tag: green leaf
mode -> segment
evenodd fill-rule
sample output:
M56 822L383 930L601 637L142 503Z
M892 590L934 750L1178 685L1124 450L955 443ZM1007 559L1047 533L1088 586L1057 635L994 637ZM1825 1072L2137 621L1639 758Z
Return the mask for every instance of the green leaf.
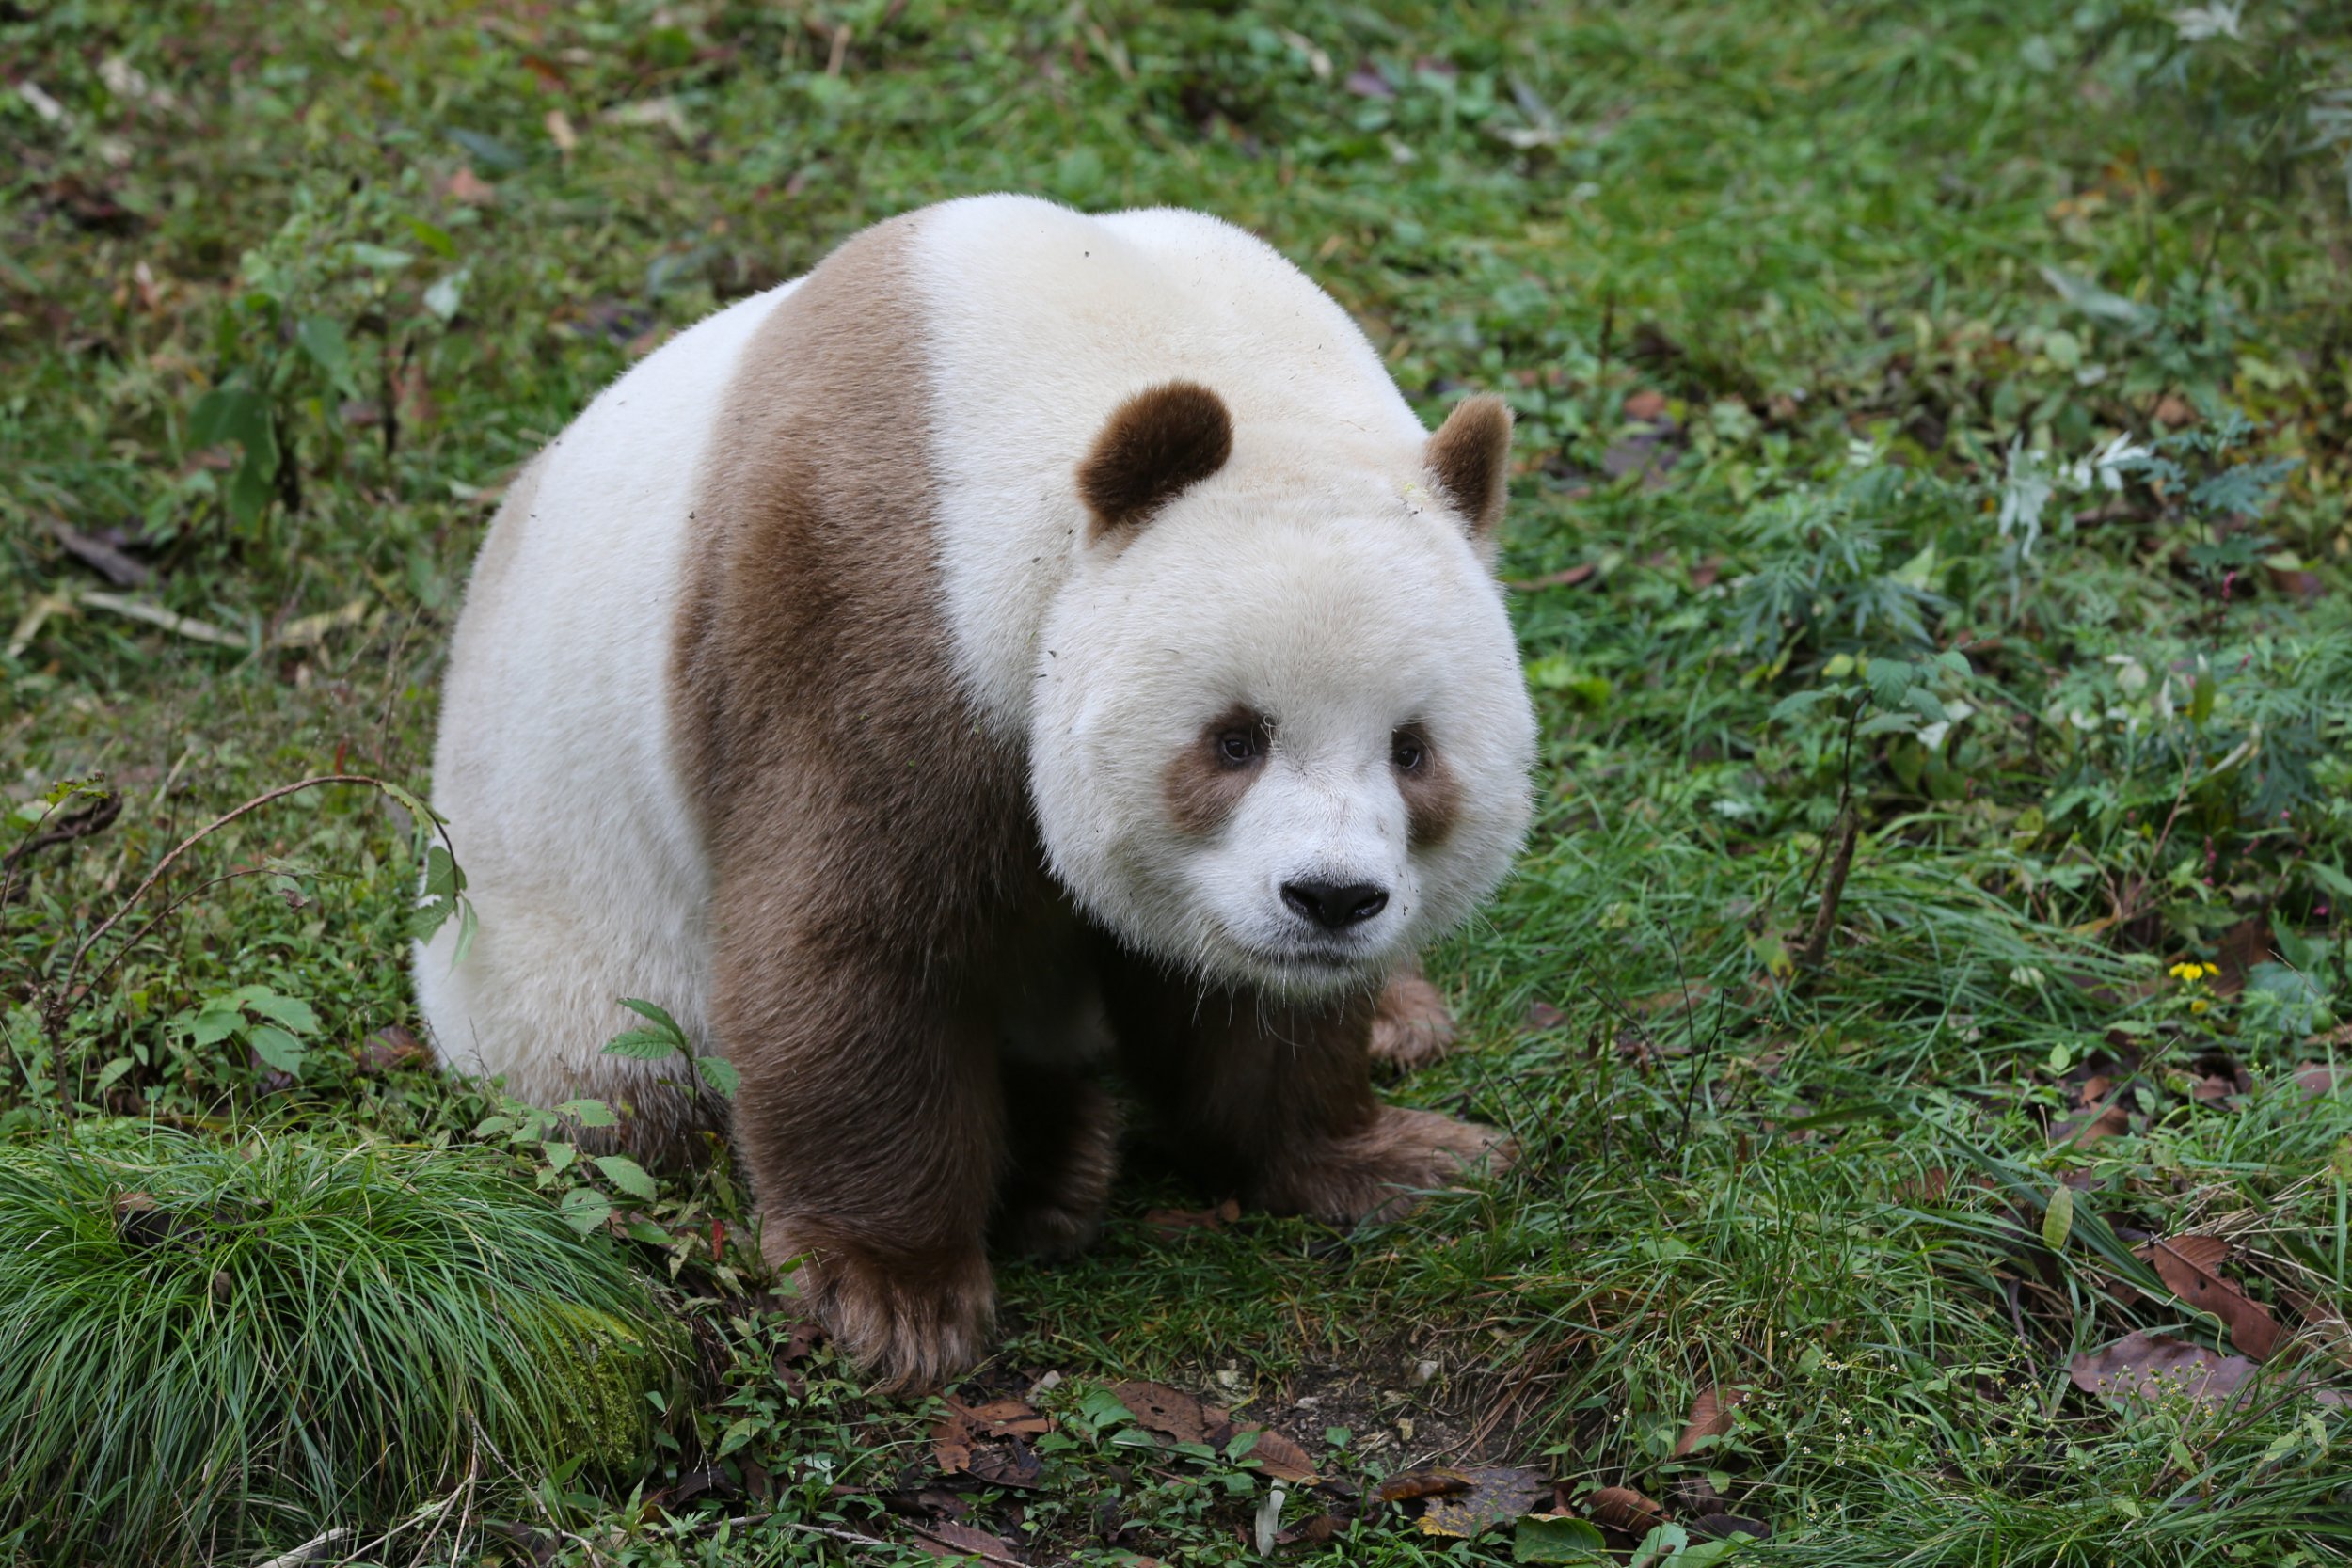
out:
M596 1099L577 1099L559 1103L555 1112L575 1118L583 1128L607 1128L617 1124L617 1116L605 1101Z
M426 857L424 890L427 896L433 898L453 898L465 888L466 882L462 869L445 847L436 844L429 847Z
M1829 699L1835 695L1834 691L1825 688L1813 688L1792 693L1776 704L1768 716L1770 722L1781 722L1797 716L1817 704Z
M253 1027L249 1034L248 1041L255 1054L269 1067L291 1075L299 1075L305 1055L303 1045L294 1036L274 1025L263 1024Z
M380 271L396 271L406 267L413 259L411 254L363 242L353 242L348 248L349 258L354 264Z
M357 397L358 392L351 363L348 341L343 325L330 316L310 316L301 321L295 335L296 343L328 378L333 387L346 397Z
M319 1021L314 1010L307 1002L263 990L259 994L246 998L243 1004L246 1010L273 1020L295 1034L310 1034L318 1031Z
M1515 1561L1521 1563L1594 1563L1606 1561L1607 1543L1599 1528L1586 1520L1560 1515L1526 1515L1518 1520L1515 1535Z
M2045 1245L2055 1252L2062 1250L2073 1227L2074 1209L2074 1195L2073 1189L2061 1182L2051 1195L2042 1220L2041 1234Z
M603 1053L649 1062L665 1060L679 1053L678 1043L657 1029L642 1028L628 1031L607 1042L601 1049Z
M461 896L455 900L458 919L458 933L453 948L452 967L463 962L469 952L478 930L478 915L471 901Z
M562 1217L576 1230L583 1234L596 1230L609 1220L612 1212L612 1205L603 1195L590 1188L577 1188L565 1194L558 1206Z
M730 1100L735 1097L739 1087L739 1072L732 1063L723 1057L708 1056L696 1059L696 1068L703 1081L714 1093Z
M497 137L469 130L456 129L449 133L451 139L459 145L478 163L495 170L511 171L524 166L525 158L523 153Z
M442 228L427 220L411 215L405 219L406 226L419 242L437 254L446 258L454 258L458 250L452 236Z
M200 1047L215 1044L246 1027L246 1020L240 1010L219 1010L208 1006L207 1009L197 1014L188 1026L192 1044Z
M627 1221L623 1227L625 1232L630 1239L648 1244L666 1247L673 1244L675 1240L671 1234L650 1222L639 1219Z
M117 1082L120 1080L135 1064L133 1058L127 1055L119 1055L110 1059L102 1069L91 1087L90 1092L93 1097L102 1095Z
M653 1179L633 1160L624 1155L596 1156L592 1163L623 1192L640 1199L650 1200L658 1195L658 1188Z
M548 1141L541 1145L542 1155L548 1166L559 1173L568 1168L578 1157L578 1148L568 1142L557 1141Z

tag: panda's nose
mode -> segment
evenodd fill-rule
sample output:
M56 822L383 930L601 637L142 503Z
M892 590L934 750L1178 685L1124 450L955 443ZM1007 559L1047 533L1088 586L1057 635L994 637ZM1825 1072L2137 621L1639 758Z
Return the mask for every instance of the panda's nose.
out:
M1316 880L1301 880L1285 883L1280 890L1283 900L1294 911L1329 930L1338 930L1370 920L1381 912L1390 898L1386 890L1370 883L1341 884Z

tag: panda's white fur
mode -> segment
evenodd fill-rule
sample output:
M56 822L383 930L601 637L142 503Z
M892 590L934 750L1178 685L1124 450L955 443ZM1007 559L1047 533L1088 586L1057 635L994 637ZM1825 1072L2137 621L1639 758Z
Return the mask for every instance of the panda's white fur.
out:
M1487 568L1507 418L1491 408L1494 507L1472 518L1432 471L1434 445L1345 313L1290 263L1242 230L1196 214L1157 209L1094 217L1023 197L956 200L894 222L891 311L921 363L907 416L921 424L923 537L935 604L907 606L908 625L936 624L952 680L907 700L954 706L955 722L1025 762L1036 834L1054 879L1096 928L1210 987L1248 986L1278 999L1360 993L1474 908L1502 876L1525 829L1534 728L1501 594ZM702 1112L657 1085L676 1070L599 1052L632 1020L618 999L644 996L746 1068L742 1117L818 1086L752 1084L762 1042L711 1037L729 1011L712 989L725 879L683 720L681 628L691 631L714 481L757 379L796 373L758 354L773 321L805 278L736 304L675 338L608 388L517 480L478 564L450 656L432 790L480 917L470 955L453 964L453 925L418 950L417 990L440 1057L543 1104L587 1093L636 1103L663 1136ZM1087 503L1078 468L1122 405L1170 382L1206 387L1230 413L1230 457L1144 516L1113 527ZM1424 1184L1481 1140L1443 1118L1396 1111L1374 1127L1368 1088L1330 1119L1330 1153L1282 1157L1275 1202L1364 1212L1379 1181ZM935 1377L973 1353L973 1286L851 1283L818 1302L858 1354L912 1383ZM1236 707L1263 717L1269 744L1253 780L1210 829L1170 816L1170 762ZM997 1026L1007 1050L1050 1062L1090 1048L1104 1033L1091 980L1028 984ZM1435 747L1448 779L1446 821L1428 843L1399 787L1398 736L1407 729ZM1286 884L1359 884L1386 895L1379 913L1336 931L1304 916ZM915 1257L911 1219L882 1223L875 1256ZM879 1180L872 1150L842 1156L859 1203ZM807 890L763 888L762 921ZM906 1278L967 1277L928 1262ZM801 1199L764 1189L771 1215Z

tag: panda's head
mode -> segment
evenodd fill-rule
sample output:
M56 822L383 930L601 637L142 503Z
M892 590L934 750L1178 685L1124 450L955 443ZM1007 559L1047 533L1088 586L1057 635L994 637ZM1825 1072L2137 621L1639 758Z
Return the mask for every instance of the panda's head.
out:
M1511 420L1493 398L1466 402L1426 443L1411 479L1301 454L1275 436L1248 464L1229 462L1236 436L1223 402L1197 384L1174 383L1136 395L1111 417L1078 472L1090 523L1040 651L1030 771L1041 826L1055 872L1083 908L1134 945L1209 976L1305 996L1366 984L1470 914L1503 876L1527 826L1534 726L1501 593L1488 569L1502 498Z

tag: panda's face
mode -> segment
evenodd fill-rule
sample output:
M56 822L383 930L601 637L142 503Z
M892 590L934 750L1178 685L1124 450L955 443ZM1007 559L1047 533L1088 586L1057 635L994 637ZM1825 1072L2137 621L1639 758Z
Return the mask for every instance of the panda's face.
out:
M1416 494L1248 498L1210 482L1114 548L1089 550L1057 605L1041 655L1030 767L1041 825L1056 872L1085 909L1137 946L1203 974L1305 995L1364 983L1466 917L1503 876L1526 829L1534 728L1501 594L1451 515Z

